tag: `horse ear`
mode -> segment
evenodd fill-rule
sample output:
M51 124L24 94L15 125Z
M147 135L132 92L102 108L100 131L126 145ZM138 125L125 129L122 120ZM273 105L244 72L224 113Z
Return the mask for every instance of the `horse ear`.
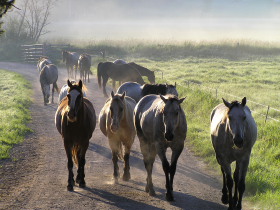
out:
M113 99L114 95L114 91L111 91L111 96Z
M125 98L126 92L123 92L122 96L121 97L122 100Z
M78 85L82 90L83 84L81 80L80 79Z
M69 80L68 78L67 83L70 88L72 88L73 85L72 84Z
M243 107L246 105L246 98L245 96L242 100L242 103L241 103Z
M165 104L167 101L167 100L164 96L160 94L160 98L164 101Z
M228 102L223 98L222 97L223 103L224 103L226 107L230 108L231 106L232 105Z
M180 99L179 100L179 104L180 104L187 98L185 97Z

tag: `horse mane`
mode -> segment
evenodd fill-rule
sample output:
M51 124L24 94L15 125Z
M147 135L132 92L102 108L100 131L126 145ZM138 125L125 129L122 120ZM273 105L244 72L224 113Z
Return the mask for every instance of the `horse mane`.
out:
M160 95L158 94L166 95L167 89L167 85L161 84L144 84L142 89L142 95L144 96L149 94L153 94Z

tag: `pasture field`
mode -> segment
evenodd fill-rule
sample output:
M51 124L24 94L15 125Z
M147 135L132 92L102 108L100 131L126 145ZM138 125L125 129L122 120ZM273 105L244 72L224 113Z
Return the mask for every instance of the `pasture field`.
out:
M193 151L207 162L211 168L215 168L217 175L221 177L220 168L216 160L210 137L210 114L213 108L218 104L222 102L221 98L223 97L228 100L241 100L245 95L247 98L247 105L254 111L253 114L258 126L258 139L253 148L250 164L246 180L246 200L250 202L257 209L280 209L280 151L280 122L269 120L265 124L265 116L267 110L267 106L258 105L261 104L268 105L276 109L280 110L280 64L279 49L276 48L271 51L267 47L250 45L247 47L243 47L239 54L235 46L225 46L217 45L217 48L205 45L204 47L200 46L193 46L194 52L182 58L166 57L161 55L156 58L158 46L149 52L150 56L138 57L140 56L130 56L126 57L126 61L133 61L152 70L159 70L163 72L163 81L161 78L161 72L156 73L157 83L165 82L172 83L177 82L179 91L181 97L186 96L187 98L183 104L187 116L188 126L189 127L186 146L191 147ZM270 109L269 116L274 118L280 121L280 113ZM170 46L160 46L165 52L175 50ZM202 53L200 56L195 55L200 49L209 54ZM214 57L209 56L211 50L215 53ZM218 47L222 51L221 56L218 53ZM101 61L100 59L96 59L94 65ZM92 70L96 73L95 65ZM257 104L250 102L250 100L259 103Z
M181 96L187 96L187 100L183 104L187 117L189 129L187 139L187 146L190 146L195 153L204 158L210 165L215 167L218 174L221 176L220 169L217 164L210 137L210 114L212 110L217 104L222 102L221 97L231 100L241 100L245 95L249 100L268 105L275 108L280 109L280 74L279 76L280 65L279 58L241 61L233 61L226 59L212 59L186 58L186 59L163 61L160 62L146 59L139 59L134 61L153 70L162 70L164 73L164 82L174 83L175 81L180 84L178 88ZM265 117L256 113L261 113L265 114L266 109L249 102L246 104L252 109L258 112L253 114L258 126L258 139L253 149L247 179L246 191L247 199L253 202L255 206L264 209L280 209L280 122L270 120L264 124ZM270 116L280 120L280 112L272 112ZM188 80L204 86L190 85L189 88L185 80ZM214 92L207 87L218 88L218 97L217 99ZM224 93L228 93L241 98L235 98ZM157 78L162 77L158 73Z
M27 126L28 121L30 120L30 115L29 106L31 102L30 96L31 92L31 86L21 75L11 72L0 69L0 114L1 118L0 123L0 159L9 158L10 156L9 152L13 145L22 142L24 139L26 134L31 131Z

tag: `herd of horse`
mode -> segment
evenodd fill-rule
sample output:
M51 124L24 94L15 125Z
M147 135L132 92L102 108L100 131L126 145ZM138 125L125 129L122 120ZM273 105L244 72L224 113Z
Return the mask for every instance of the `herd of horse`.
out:
M134 63L127 63L123 60L117 60L113 62L102 62L98 64L97 75L99 87L103 89L103 94L107 99L97 119L94 107L86 95L87 90L83 82L89 81L91 61L90 55L63 51L63 59L66 63L68 78L76 76L76 70L80 69L80 78L79 82L67 80L67 84L64 85L59 94L58 108L55 114L55 124L63 139L68 162L68 182L67 189L72 192L76 181L80 188L86 186L84 169L86 160L85 155L89 145L89 141L92 136L96 126L96 120L98 119L101 132L108 138L112 154L112 159L114 171L113 176L116 183L120 176L118 164L118 160L124 160L124 172L121 179L127 181L131 179L129 159L131 148L136 135L138 137L144 164L147 174L145 191L151 196L155 195L152 179L152 170L156 155L160 158L165 176L166 200L173 201L173 183L178 159L183 150L188 128L185 113L181 105L186 98L179 98L176 85L160 84L155 84L155 76L153 71ZM220 165L223 177L222 202L229 205L229 210L242 209L242 199L245 188L245 180L252 148L257 138L257 127L250 110L246 104L246 97L240 102L236 101L230 102L223 99L223 102L214 108L210 116L211 138L217 161ZM57 85L58 72L57 68L47 57L39 59L37 67L40 72L40 81L45 105L49 102L50 86L52 83L52 104L54 89L59 92ZM112 91L109 98L106 91L106 83L110 77L113 81L113 87L116 81L122 83L116 92ZM166 154L167 148L171 148L171 163L167 159ZM78 169L76 178L74 182L73 166L74 162ZM237 162L232 179L231 162ZM150 84L146 84L141 76L147 76Z

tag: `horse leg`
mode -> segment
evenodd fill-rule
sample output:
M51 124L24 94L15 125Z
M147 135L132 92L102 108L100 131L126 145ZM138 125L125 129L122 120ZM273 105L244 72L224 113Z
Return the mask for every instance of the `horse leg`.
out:
M90 83L89 76L90 72L90 68L87 72L88 78L88 83Z
M239 177L238 186L238 190L239 194L238 201L236 207L237 210L241 210L242 208L242 200L243 194L245 190L245 180L246 176L249 163L249 158L240 163Z
M170 169L170 182L171 196L170 196L172 200L174 200L173 193L173 183L174 177L176 170L177 163L178 159L182 152L184 144L183 146L182 144L182 147L178 150L172 152L171 162Z
M228 192L228 200L229 206L228 210L232 210L234 209L233 202L232 191L233 185L233 181L231 173L231 168L229 164L225 164L223 165L222 165L226 178L226 184Z
M53 105L54 101L54 88L55 84L53 82L52 87L52 102L51 102Z
M130 154L131 145L127 146L125 146L124 165L125 163L123 178L124 181L126 181L130 180L131 177L130 172L129 158Z
M113 80L112 81L113 90L116 92L116 82L117 81Z
M113 152L112 150L112 160L114 167L114 171L113 175L115 182L118 182L119 173L118 160L118 151L114 150Z
M74 179L73 168L72 151L72 146L71 146L67 144L67 140L64 139L64 144L65 148L68 161L67 165L68 169L68 183L67 190L69 191L73 191Z
M167 201L174 201L173 194L171 189L171 185L169 176L170 170L170 165L166 157L166 149L162 149L162 147L160 151L158 149L158 155L162 162L162 166L165 174L166 180L166 186L165 184L167 192L166 193L166 197Z
M222 167L221 166L221 170L223 178L223 185L222 192L222 196L221 200L223 204L227 204L229 203L228 198L228 192L226 184L226 176L224 171Z
M233 204L234 208L237 204L238 198L238 190L239 174L239 169L240 171L239 166L239 165L236 161L236 166L233 177L234 177L234 189Z
M141 151L143 155L143 159L145 167L147 172L147 176L146 180L147 182L145 189L146 192L149 193L150 196L155 196L155 192L153 187L152 176L153 162L154 164L156 154L156 150L154 146L150 145L140 138L140 145Z
M102 83L103 88L103 92L104 96L108 98L108 96L106 90L106 84L109 78L107 76L103 76L103 85Z
M89 143L82 145L78 152L78 168L77 172L76 183L80 184L79 185L79 187L84 188L86 185L84 178L85 178L84 167L86 162L85 157L85 156Z

